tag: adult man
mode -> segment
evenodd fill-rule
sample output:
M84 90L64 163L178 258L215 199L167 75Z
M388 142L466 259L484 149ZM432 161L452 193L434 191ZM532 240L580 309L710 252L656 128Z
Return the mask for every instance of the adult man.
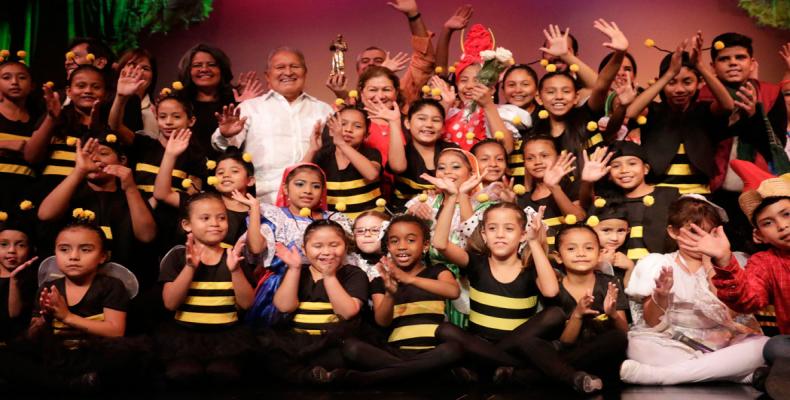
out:
M279 47L269 54L265 76L271 90L262 96L242 102L238 107L229 106L224 109L219 122L219 126L212 136L212 145L219 150L224 150L229 146L239 147L251 155L255 171L257 197L263 201L274 203L280 183L282 173L285 168L300 161L308 147L310 137L317 124L321 124L332 111L331 107L304 92L305 78L307 70L303 54L298 50L287 47Z

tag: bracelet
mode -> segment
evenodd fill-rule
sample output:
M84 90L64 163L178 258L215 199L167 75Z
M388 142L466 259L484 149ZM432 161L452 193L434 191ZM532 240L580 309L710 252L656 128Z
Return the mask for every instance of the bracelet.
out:
M659 308L665 315L666 313L666 309L662 307L656 299L655 300L654 294L651 294L651 299L655 306Z
M411 22L415 21L421 17L421 13L419 12L413 16L409 16L407 17L410 22Z

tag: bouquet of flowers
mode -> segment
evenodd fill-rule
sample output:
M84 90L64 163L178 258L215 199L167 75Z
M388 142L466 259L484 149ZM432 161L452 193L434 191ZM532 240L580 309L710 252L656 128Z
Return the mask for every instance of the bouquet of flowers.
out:
M513 57L512 52L507 49L499 46L496 50L484 50L479 53L480 59L484 62L476 77L479 82L484 85L490 87L497 83L500 75L509 65L513 63ZM469 106L469 113L474 112L478 103L472 102Z

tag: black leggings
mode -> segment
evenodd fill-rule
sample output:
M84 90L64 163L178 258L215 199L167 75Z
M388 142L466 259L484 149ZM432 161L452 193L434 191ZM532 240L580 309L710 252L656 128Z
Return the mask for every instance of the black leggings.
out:
M392 381L416 375L420 373L451 365L460 360L463 354L460 344L453 342L440 344L432 349L412 354L404 351L394 350L390 351L355 338L348 338L343 345L343 356L353 365L366 371L349 370L344 377L344 381L352 382L356 384L368 385L388 381Z
M241 381L242 377L241 361L235 358L220 358L206 362L201 362L200 360L192 358L181 358L166 362L165 369L165 375L170 383L182 388L189 388L231 384Z

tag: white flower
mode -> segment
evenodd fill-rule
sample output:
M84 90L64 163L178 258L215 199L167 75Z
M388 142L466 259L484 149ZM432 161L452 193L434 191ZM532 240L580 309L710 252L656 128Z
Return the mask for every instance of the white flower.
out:
M498 61L502 63L508 63L513 57L512 52L502 47L498 47L495 52L495 56Z
M482 60L487 61L492 60L497 57L497 53L495 51L491 50L485 50L480 52L480 56Z

